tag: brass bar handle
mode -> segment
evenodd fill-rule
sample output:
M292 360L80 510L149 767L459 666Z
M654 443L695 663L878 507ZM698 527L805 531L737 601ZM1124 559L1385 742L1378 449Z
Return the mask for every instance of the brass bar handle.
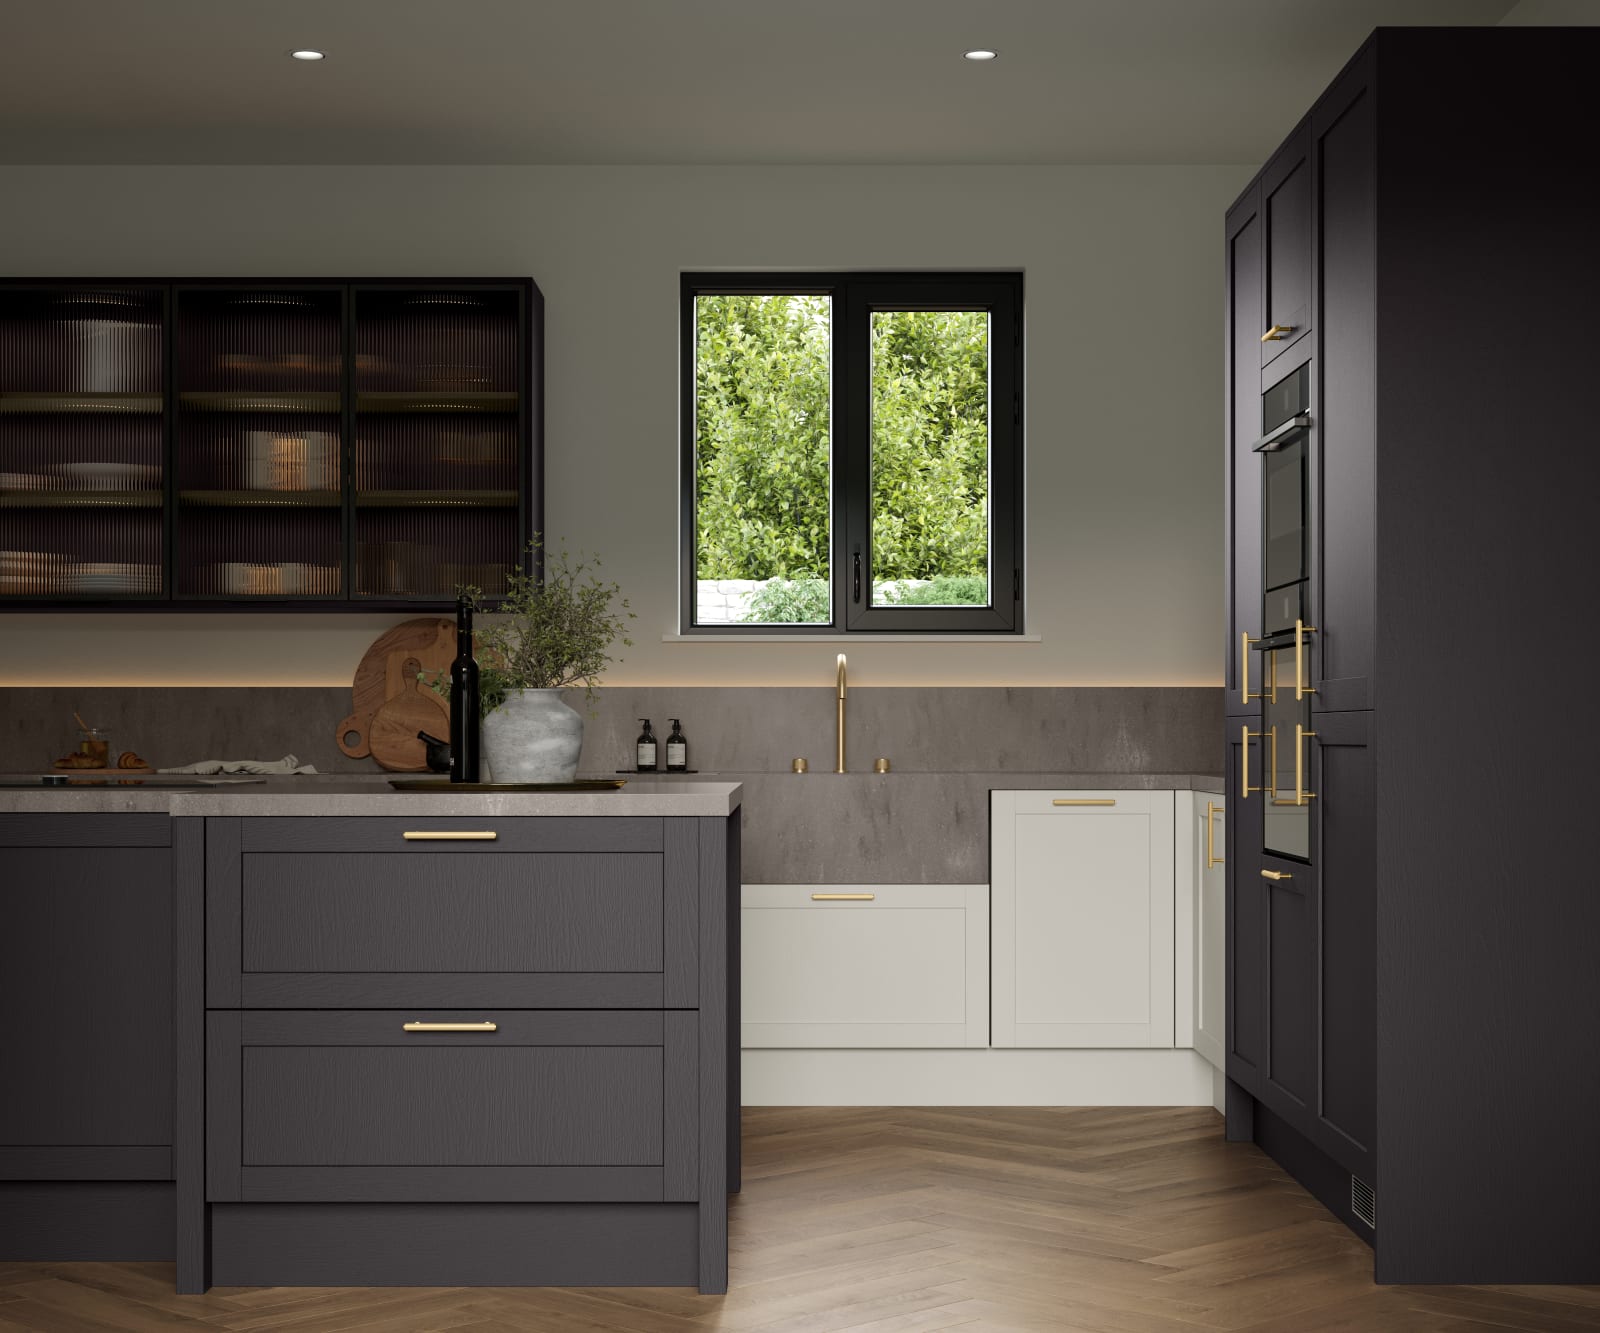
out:
M1271 765L1274 774L1276 769L1276 727L1267 730L1254 732L1250 731L1248 724L1243 724L1241 731L1242 739L1240 764L1241 784L1241 799L1247 800L1251 792L1272 792L1272 786L1250 786L1248 767L1249 745L1251 739L1271 737L1272 743Z
M1294 331L1295 326L1274 324L1261 336L1260 341L1264 343L1270 341L1279 341L1284 339L1286 335Z
M1295 796L1294 805L1303 806L1315 797L1315 793L1304 790L1304 768L1305 748L1303 743L1306 739L1316 737L1317 733L1306 729L1300 724L1296 724L1295 766Z
M1290 873L1264 869L1260 871L1260 876L1264 879L1276 882L1279 881L1289 880L1293 877Z
M456 1032L473 1033L492 1033L498 1030L498 1024L492 1021L474 1022L431 1022L411 1021L403 1024L403 1031L410 1033Z
M1206 810L1206 868L1208 869L1225 864L1225 858L1216 856L1214 836L1215 828L1214 819L1216 814L1224 812L1225 808L1208 800Z
M1262 640L1250 636L1247 631L1241 631L1240 676L1241 702L1247 703L1252 700L1264 697L1265 690L1253 693L1248 690L1248 666L1250 647Z
M499 835L494 831L405 831L402 836L405 841L495 841Z
M1305 696L1317 693L1315 689L1305 683L1306 677L1304 666L1304 635L1317 632L1316 627L1308 625L1297 619L1295 625L1294 649L1295 653L1295 698L1297 702L1302 700Z
M813 893L811 897L812 901L824 902L839 901L875 901L875 893Z
M1052 800L1052 805L1056 807L1108 807L1115 806L1118 801L1114 798L1058 798Z

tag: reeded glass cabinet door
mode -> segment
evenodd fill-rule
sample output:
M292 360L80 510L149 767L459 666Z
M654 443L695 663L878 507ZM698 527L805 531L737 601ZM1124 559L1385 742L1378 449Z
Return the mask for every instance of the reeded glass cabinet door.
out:
M356 598L437 600L453 596L458 586L471 584L492 598L506 593L506 573L520 564L524 537L518 511L526 463L520 443L527 406L523 367L527 359L520 294L515 288L359 288L355 290L354 577Z
M23 286L0 291L0 598L42 601L143 601L163 594L164 417L163 412L165 292L158 288L55 288Z
M283 287L181 287L176 294L175 373L177 413L173 458L176 492L174 551L176 593L180 598L231 600L318 600L339 597L343 590L343 291L336 287Z

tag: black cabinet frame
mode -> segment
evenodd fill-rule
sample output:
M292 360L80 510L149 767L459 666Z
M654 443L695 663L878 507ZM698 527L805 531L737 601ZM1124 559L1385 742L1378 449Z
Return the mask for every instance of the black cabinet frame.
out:
M244 277L0 278L0 302L11 292L125 289L159 290L162 295L162 591L156 595L135 593L88 596L0 596L0 611L177 610L346 611L440 610L453 604L453 594L393 594L377 597L354 596L355 521L354 472L356 393L353 348L357 299L361 293L390 290L425 291L515 291L518 305L517 410L517 568L530 572L529 541L543 530L544 300L538 285L528 278L355 277ZM176 588L176 539L178 498L174 465L179 407L175 360L179 297L184 293L219 289L238 290L334 289L341 292L340 532L341 592L337 595L180 595Z

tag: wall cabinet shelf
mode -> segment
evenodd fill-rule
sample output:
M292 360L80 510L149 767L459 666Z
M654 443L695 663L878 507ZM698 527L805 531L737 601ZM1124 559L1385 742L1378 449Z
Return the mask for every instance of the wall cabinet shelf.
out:
M510 569L526 568L528 541L542 525L542 296L529 279L363 280L178 279L169 281L0 281L0 607L138 609L236 604L263 607L445 607L463 582L497 596Z

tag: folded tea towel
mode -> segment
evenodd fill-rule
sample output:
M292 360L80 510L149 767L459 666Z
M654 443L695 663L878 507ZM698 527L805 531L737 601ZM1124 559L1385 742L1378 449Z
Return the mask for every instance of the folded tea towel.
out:
M316 774L317 770L311 765L300 765L297 756L290 754L277 761L251 760L206 760L185 766L159 769L159 773L208 775L221 774L251 774L284 775Z

